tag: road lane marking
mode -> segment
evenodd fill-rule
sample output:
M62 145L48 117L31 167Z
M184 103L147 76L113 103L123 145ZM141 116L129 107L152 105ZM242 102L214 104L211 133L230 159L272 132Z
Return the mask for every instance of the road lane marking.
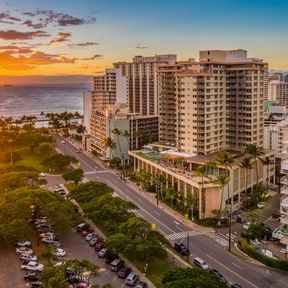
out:
M241 271L242 269L242 268L236 264L232 262L232 266L233 265L240 269Z
M160 215L161 214L156 211L154 211L154 213L160 216Z
M112 280L112 282L116 280L117 278L118 280L118 276L116 275Z
M142 203L143 203L142 199L138 198L137 199L138 201Z
M175 227L180 230L182 232L184 232L184 230L183 230L177 226Z
M250 285L256 288L258 288L258 286L257 286L240 275L229 268L213 257L208 254L205 255L210 258L217 263L223 267L227 270L234 274L242 280L244 281Z
M177 225L180 225L180 223L175 220L171 221Z

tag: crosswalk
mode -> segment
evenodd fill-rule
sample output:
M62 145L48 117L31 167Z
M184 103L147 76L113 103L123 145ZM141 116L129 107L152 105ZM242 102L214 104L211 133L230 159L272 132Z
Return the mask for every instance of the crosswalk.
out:
M224 247L227 247L229 243L228 241L228 237L219 235L216 233L215 232L203 233L193 230L189 230L191 231L186 231L165 235L165 238L170 241L172 240L176 240L185 238L189 236L189 237L193 237L203 235L201 236L206 236L215 241L220 245Z

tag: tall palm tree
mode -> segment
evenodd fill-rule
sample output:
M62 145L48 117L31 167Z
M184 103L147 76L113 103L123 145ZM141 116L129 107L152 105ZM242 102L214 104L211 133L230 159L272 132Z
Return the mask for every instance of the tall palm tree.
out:
M207 178L208 176L208 169L209 169L208 165L204 164L198 166L195 171L196 175L201 177L201 190L200 190L198 198L199 198L199 219L202 219L202 195L204 192L204 178Z
M123 137L125 137L127 141L128 149L129 151L130 149L130 141L131 133L127 130L123 130L125 131L121 131Z
M107 137L105 141L105 148L109 148L110 150L110 158L113 158L113 150L116 149L117 145L113 140L111 137Z
M248 170L251 170L253 167L251 160L251 158L250 157L246 157L242 159L239 165L241 168L245 169L245 197L247 196L248 184L248 180L247 173L248 175Z
M229 181L230 179L229 167L230 168L231 168L233 163L234 163L234 159L232 155L228 152L226 150L222 150L217 153L215 158L214 159L215 163L220 166L224 166L225 170L225 174L228 178ZM230 186L228 183L228 201L230 202Z
M252 158L253 164L256 170L256 178L257 186L259 181L258 164L258 159L264 154L263 151L262 147L259 147L253 144L248 144L245 149L245 153L249 155Z
M265 167L266 165L266 191L268 192L269 176L269 169L270 165L274 165L276 164L272 159L271 160L269 156L267 156L263 158L260 158L260 160Z
M216 179L211 180L211 182L218 185L221 189L221 193L219 209L218 221L220 221L221 213L222 213L223 201L224 190L226 185L229 184L230 179L228 178L230 177L225 174L219 174Z
M120 141L120 136L122 135L122 131L118 128L114 128L112 131L112 134L116 135L117 142L120 153L122 160L122 164L125 165L125 161L124 156L122 149L122 147Z

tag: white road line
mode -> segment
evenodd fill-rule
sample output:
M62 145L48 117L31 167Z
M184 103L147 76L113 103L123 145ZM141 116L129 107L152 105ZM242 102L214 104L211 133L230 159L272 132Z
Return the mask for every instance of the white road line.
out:
M142 199L138 198L137 199L138 201L142 203L143 203Z
M223 267L229 271L234 274L242 280L249 284L250 285L256 288L258 288L257 286L243 277L229 268L213 257L207 254L205 255Z
M177 229L183 232L183 231L185 231L180 228L176 226Z
M177 224L175 225L180 225L180 223L175 220L173 220L173 223Z
M242 268L236 264L232 262L232 266L233 265L240 269L241 271L242 269Z
M161 214L156 211L154 211L154 213L160 216L160 215Z

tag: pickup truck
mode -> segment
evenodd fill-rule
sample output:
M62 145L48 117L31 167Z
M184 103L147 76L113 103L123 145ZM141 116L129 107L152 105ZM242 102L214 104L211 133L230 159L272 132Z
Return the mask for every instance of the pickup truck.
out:
M190 253L189 249L187 248L185 244L181 243L182 244L175 243L174 248L177 252L183 256L189 255Z

